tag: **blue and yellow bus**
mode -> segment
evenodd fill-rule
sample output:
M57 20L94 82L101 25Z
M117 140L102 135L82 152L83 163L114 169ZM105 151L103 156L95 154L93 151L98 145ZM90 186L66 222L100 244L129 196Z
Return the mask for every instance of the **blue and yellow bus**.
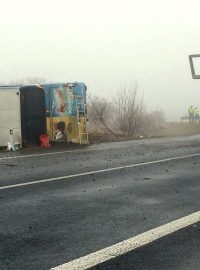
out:
M87 123L87 119L86 96L87 88L85 84L81 82L76 82L74 83L61 83L45 84L41 86L44 88L45 95L46 109L46 128L50 141L65 142L63 141L84 144L88 144L88 137L86 125Z

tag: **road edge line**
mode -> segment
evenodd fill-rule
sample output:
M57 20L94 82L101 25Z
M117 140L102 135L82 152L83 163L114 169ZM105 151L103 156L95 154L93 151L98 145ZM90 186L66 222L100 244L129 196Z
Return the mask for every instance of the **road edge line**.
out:
M126 253L142 247L148 244L153 242L158 239L171 234L184 228L194 224L200 221L200 211L198 211L189 215L168 223L155 228L133 237L113 245L79 258L56 267L49 269L52 270L85 270L98 265L102 263L120 256Z

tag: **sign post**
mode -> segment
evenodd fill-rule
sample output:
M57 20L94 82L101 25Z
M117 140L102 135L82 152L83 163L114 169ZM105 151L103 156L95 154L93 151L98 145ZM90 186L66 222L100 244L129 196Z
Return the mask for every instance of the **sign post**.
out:
M193 79L200 79L200 54L196 54L192 55L189 55L189 59L190 65L192 76Z

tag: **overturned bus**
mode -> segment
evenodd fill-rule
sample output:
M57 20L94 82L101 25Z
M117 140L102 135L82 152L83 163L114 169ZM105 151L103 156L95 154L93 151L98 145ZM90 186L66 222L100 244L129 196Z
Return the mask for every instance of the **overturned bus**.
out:
M70 142L82 144L88 144L87 121L86 96L86 91L87 89L84 83L62 83L58 84L33 85L15 86L0 86L0 146L6 146L8 142L25 145L38 144L40 135L44 134L48 134L50 141L65 142Z

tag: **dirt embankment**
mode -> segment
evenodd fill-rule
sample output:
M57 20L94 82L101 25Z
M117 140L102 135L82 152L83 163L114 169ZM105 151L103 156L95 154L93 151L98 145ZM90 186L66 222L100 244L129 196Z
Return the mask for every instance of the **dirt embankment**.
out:
M191 135L200 134L200 123L191 123L193 124L187 123L180 123L175 122L171 123L167 123L161 127L153 130L149 130L145 132L142 132L133 137L129 137L122 135L115 136L107 131L99 130L90 130L89 133L89 138L90 144L105 142L113 141L117 141L135 139L150 138L161 137L182 136L187 136Z

